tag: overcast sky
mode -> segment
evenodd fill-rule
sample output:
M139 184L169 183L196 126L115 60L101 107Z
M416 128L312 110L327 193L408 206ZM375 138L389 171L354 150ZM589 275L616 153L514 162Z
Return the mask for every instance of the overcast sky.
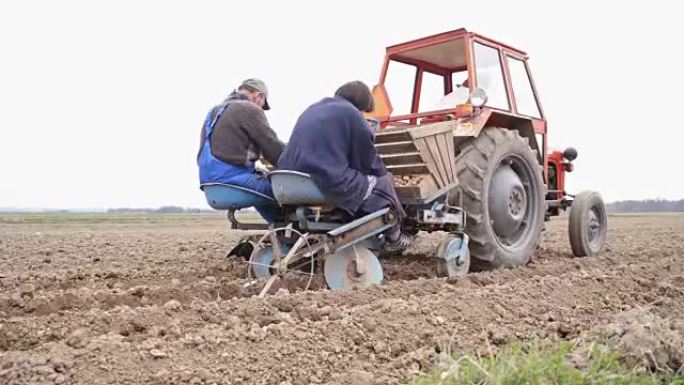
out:
M242 79L254 76L264 79L270 88L272 110L266 114L281 138L286 141L300 112L347 80L360 79L371 85L377 82L385 46L463 27L524 50L531 56L530 64L549 123L549 142L558 149L574 145L579 153L574 172L569 175L568 190L596 189L608 200L657 197L684 199L684 172L678 170L684 138L681 120L684 61L680 47L684 29L677 3L661 1L639 2L641 6L595 1L553 2L499 1L423 1L382 1L306 2L284 1L108 1L5 1L0 4L0 206L64 208L177 205L208 208L199 189L195 159L201 123L208 109L222 100Z

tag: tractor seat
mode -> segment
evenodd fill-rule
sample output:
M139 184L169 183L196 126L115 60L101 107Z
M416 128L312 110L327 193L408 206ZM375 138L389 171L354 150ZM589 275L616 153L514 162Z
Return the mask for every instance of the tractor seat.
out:
M221 183L207 183L199 186L204 192L209 206L216 210L238 210L244 208L257 206L275 205L276 203L274 199L262 193L242 187L234 185Z
M284 205L299 205L322 206L328 207L332 206L315 183L309 174L296 171L286 170L278 170L267 174L272 186L274 195L279 204Z

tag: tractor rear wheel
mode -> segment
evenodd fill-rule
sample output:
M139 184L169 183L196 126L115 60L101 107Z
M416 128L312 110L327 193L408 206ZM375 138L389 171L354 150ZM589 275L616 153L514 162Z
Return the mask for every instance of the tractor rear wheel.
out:
M541 169L535 151L530 148L528 139L521 137L517 131L496 127L484 128L478 137L463 145L455 161L459 184L455 194L451 194L450 201L452 205L461 205L467 214L467 219L465 231L470 238L469 247L472 259L471 264L474 269L483 270L524 265L531 260L540 238L544 222L544 186Z

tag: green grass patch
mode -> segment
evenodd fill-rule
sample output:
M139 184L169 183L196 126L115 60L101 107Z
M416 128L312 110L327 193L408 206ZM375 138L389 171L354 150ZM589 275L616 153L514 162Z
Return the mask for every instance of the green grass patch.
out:
M468 384L497 385L549 385L553 384L584 385L622 385L661 384L684 385L684 375L668 372L651 373L631 370L621 363L617 354L609 351L602 345L593 345L588 348L578 348L573 342L562 342L554 344L542 344L535 342L527 344L514 343L505 347L497 354L492 357L479 357L471 355L452 356L441 363L433 373L414 379L412 385L445 385Z

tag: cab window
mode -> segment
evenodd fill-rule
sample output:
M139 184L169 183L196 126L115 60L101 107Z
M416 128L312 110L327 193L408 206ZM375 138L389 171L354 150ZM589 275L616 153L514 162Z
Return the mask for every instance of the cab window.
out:
M417 68L411 65L391 60L389 64L387 75L385 82L385 88L390 98L390 102L393 108L392 116L404 115L411 113L412 100Z
M475 41L474 46L474 56L476 72L477 87L484 89L488 97L486 105L495 108L509 111L510 107L503 76L500 57L498 49L490 47Z
M443 76L424 71L422 77L421 92L418 112L432 111L436 109L437 103L445 96L444 78Z
M518 114L524 115L535 118L540 119L541 117L540 111L533 90L525 64L523 61L510 56L507 57L507 58L511 80L511 84Z

